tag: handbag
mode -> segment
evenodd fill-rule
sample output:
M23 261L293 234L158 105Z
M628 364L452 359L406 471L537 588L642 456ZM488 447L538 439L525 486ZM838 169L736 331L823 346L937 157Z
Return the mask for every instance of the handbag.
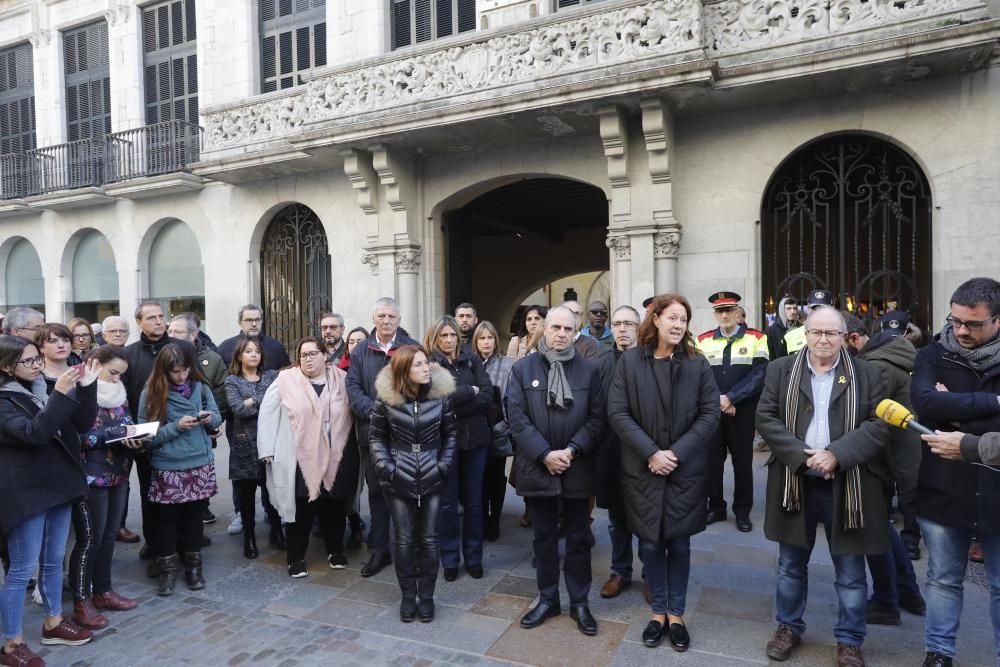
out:
M513 449L509 427L505 421L502 421L491 428L490 455L495 457L502 458L513 456Z

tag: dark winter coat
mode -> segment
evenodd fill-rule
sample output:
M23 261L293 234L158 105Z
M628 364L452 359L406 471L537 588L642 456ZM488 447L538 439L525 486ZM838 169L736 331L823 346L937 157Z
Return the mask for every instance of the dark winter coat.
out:
M616 432L609 424L605 437L598 454L596 503L598 507L609 509L613 507L623 506L623 501L621 483L621 442ZM615 346L601 359L601 384L604 395L609 397L616 366L623 353ZM605 401L605 420L607 423L607 401Z
M414 401L408 400L392 386L391 368L385 367L376 377L376 399L371 415L369 442L371 458L381 485L385 492L401 498L414 499L441 492L448 472L454 464L457 446L456 417L450 398L456 387L450 373L432 364L432 382L425 396Z
M261 342L264 353L264 363L260 370L281 370L290 366L291 362L287 352L281 342L264 334L255 337ZM218 347L218 352L225 362L227 368L231 362L236 346L240 340L247 336L241 331L239 334L223 341Z
M358 440L362 449L367 448L369 440L368 429L371 413L376 401L376 379L383 368L388 365L395 350L404 345L419 345L419 343L408 336L400 327L388 354L379 349L377 335L374 330L365 343L356 345L350 359L346 382L350 406L358 436Z
M493 386L488 374L478 356L470 356L463 350L453 363L438 351L432 354L432 361L437 363L445 370L450 373L455 381L455 390L451 398L457 419L457 444L459 451L467 451L486 447L490 444L491 434L488 418L493 399ZM478 393L472 388L478 386Z
M227 423L227 438L230 446L229 469L229 478L233 480L256 479L260 477L260 469L257 451L257 425L260 406L267 390L277 377L277 371L270 370L261 372L257 382L252 382L241 375L228 375L225 380L225 392L232 414ZM254 400L249 405L244 402L248 399Z
M0 386L0 505L0 533L5 534L24 520L50 509L86 496L87 484L80 458L81 446L79 433L88 431L94 424L97 414L96 381L85 387L78 385L73 397L54 391L41 409L30 394L44 399L44 385L39 378L30 392L15 380Z
M984 374L978 373L965 363L961 356L947 351L938 343L932 343L917 352L911 384L911 395L914 409L921 422L929 428L979 435L1000 430L1000 362ZM1000 473L962 461L947 460L931 452L929 447L923 446L918 481L916 510L918 515L941 525L969 528L1000 534ZM940 381L949 391L938 391L934 386Z
M699 353L691 359L679 351L669 360L656 360L649 348L635 348L624 352L615 370L608 397L608 421L621 440L622 490L629 527L641 539L655 543L689 536L705 530L709 453L709 443L718 425L720 417L719 393L712 370L706 358ZM648 458L660 450L671 450L680 461L675 471L663 477L649 471ZM658 386L657 364L670 364L670 387ZM669 400L669 412L662 404Z
M832 390L829 411L830 444L827 449L837 458L838 466L833 482L833 516L831 551L834 555L880 554L889 549L887 503L884 491L886 479L879 459L889 439L888 426L875 415L875 407L886 395L880 370L865 361L855 359L856 382L860 384L855 430L845 433L847 393L852 383L841 359L834 372L837 378ZM806 470L805 437L814 409L810 371L805 369L798 387L790 387L790 377L796 354L771 362L768 366L763 393L759 402L756 421L757 429L772 451L767 463L768 474L766 494L765 536L772 541L808 547L805 511L787 512L782 507L785 465L801 476ZM859 466L862 487L861 504L864 517L863 529L844 530L844 498L845 470ZM785 424L785 401L789 391L801 391L795 433L788 432Z
M564 410L546 405L549 364L542 353L528 355L514 364L507 390L507 412L511 433L515 443L514 469L516 474L516 490L519 495L528 497L561 495L568 498L588 498L596 495L596 477L597 457L606 427L604 420L604 398L600 382L600 371L596 364L578 355L563 365L573 397L573 404ZM549 452L568 447L576 449L577 453L568 470L560 475L551 475L542 461Z
M130 413L133 420L137 420L139 401L147 381L153 370L156 358L165 345L176 342L165 335L156 341L151 341L141 332L139 340L125 347L125 353L128 363L128 368L121 381L125 384Z

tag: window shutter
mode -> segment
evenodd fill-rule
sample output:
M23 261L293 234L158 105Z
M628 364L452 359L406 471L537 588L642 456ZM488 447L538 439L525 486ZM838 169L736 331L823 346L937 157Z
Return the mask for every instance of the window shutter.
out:
M458 32L464 32L471 31L476 29L476 0L458 0Z
M316 67L325 65L327 61L326 43L325 0L258 0L259 4L261 51L261 91L265 93L293 87L303 82L303 74Z
M393 38L392 42L393 49L407 46L411 44L410 15L410 7L409 0L395 0L392 8L393 12L392 20L393 32Z
M451 35L453 31L452 0L436 0L436 37L440 38Z
M107 22L102 21L68 31L64 35L64 60L66 64L66 106L67 134L70 141L88 138L99 139L111 130L109 47Z
M313 33L314 45L314 66L319 67L325 66L327 62L326 31L325 21L324 23L315 24Z
M195 0L168 0L142 9L144 34L156 35L155 48L144 52L146 123L151 125L172 120L197 121L197 52L196 9Z
M476 29L476 0L391 0L392 44L393 49L474 30Z
M414 0L414 10L415 32L416 42L419 43L432 39L432 33L431 0Z

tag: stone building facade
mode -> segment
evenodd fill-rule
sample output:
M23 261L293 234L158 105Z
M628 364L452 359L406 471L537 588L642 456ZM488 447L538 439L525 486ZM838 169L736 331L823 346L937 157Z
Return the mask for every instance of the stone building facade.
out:
M199 309L212 336L231 335L240 304L264 301L276 333L289 338L306 332L327 307L365 325L376 297L394 294L402 303L404 327L419 333L438 314L462 300L475 300L486 317L505 325L523 299L545 283L575 273L610 270L612 304L637 304L650 294L679 290L696 304L694 329L710 326L709 294L722 289L741 292L757 325L779 295L829 287L847 308L911 307L922 326L940 325L951 289L970 275L996 274L1000 252L996 183L1000 182L999 4L993 0L594 0L181 0L147 3L130 0L0 1L0 61L18 47L31 55L34 137L31 149L0 156L0 309L25 303L43 305L49 319L130 311L143 298L161 299L171 310ZM80 63L66 59L74 29L105 25L107 44L88 37L89 58L105 63L89 82L110 78L102 103L111 130L74 138ZM171 106L177 100L196 105L200 124Z

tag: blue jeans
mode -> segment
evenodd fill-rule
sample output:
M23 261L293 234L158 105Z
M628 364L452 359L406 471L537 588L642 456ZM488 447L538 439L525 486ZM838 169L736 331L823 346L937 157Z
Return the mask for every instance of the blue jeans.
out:
M485 446L476 449L457 452L456 462L448 472L438 520L438 531L442 568L457 568L463 558L467 567L482 564L484 529L482 505L483 483L488 451ZM462 521L460 526L458 515L459 501L463 509Z
M899 533L891 523L887 526L890 543L890 550L882 554L866 556L872 579L872 600L882 605L898 609L900 595L904 594L915 595L920 593L913 568L904 543Z
M805 514L808 548L780 542L776 598L776 619L778 623L788 625L800 636L806 631L803 616L806 605L808 585L808 562L814 545L817 523L823 522L828 544L831 539L831 528L833 521L833 482L807 476L803 480L802 499L802 510ZM835 586L839 603L839 617L834 629L834 635L838 643L862 646L866 633L865 610L867 594L865 559L863 555L835 555L831 553L835 574Z
M667 541L665 544L651 543L640 539L639 546L646 581L652 597L651 609L654 614L669 614L680 616L684 614L686 603L686 596L690 570L690 538L679 538Z
M954 658L956 642L963 602L963 583L967 567L968 555L974 531L969 528L945 526L920 517L918 521L928 552L928 571L925 595L927 610L925 629L925 647L928 652L935 652ZM986 567L991 586L990 609L998 660L1000 665L1000 535L984 533L977 535L984 551Z
M10 568L0 595L0 612L3 622L5 638L9 640L22 635L22 618L27 586L41 560L41 569L38 584L47 617L60 616L63 579L63 561L71 520L71 505L66 503L25 519L9 531L6 536L10 558Z

